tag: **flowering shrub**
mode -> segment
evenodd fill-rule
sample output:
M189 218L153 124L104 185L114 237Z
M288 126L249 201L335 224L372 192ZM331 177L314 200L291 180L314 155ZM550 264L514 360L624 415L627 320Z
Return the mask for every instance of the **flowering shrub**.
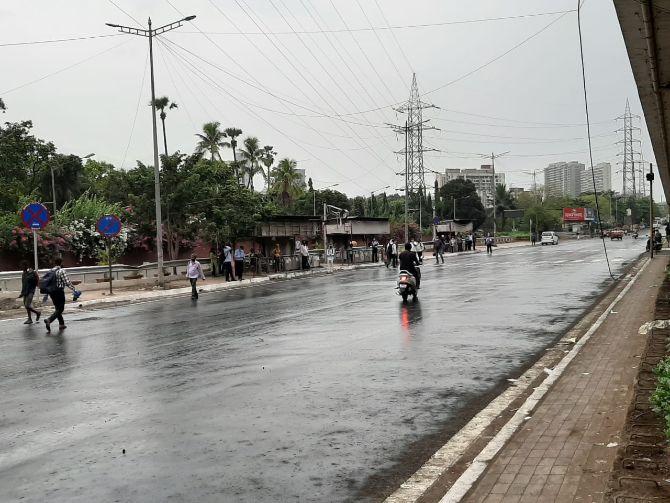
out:
M81 262L85 258L89 258L107 261L106 240L96 229L96 223L91 224L87 222L83 220L74 220L62 229L67 234L70 251L74 253ZM129 229L124 225L119 235L110 239L111 247L111 256L113 261L119 258L125 251L128 245Z

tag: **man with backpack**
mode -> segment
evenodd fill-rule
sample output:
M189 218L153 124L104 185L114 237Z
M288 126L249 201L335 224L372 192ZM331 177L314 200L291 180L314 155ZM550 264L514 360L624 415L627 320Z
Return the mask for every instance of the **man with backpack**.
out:
M65 305L65 294L64 289L67 287L77 294L76 290L70 281L66 272L62 267L62 259L58 257L54 259L54 267L45 273L39 283L41 293L46 293L51 299L55 309L54 313L44 321L48 333L51 333L50 324L58 318L60 332L66 328L62 315Z
M40 320L41 312L32 307L32 303L35 291L38 285L39 279L38 273L32 268L26 260L22 260L21 264L23 272L22 275L22 289L19 298L23 298L23 303L26 310L28 318L23 324L32 324L32 314L36 314L36 321Z

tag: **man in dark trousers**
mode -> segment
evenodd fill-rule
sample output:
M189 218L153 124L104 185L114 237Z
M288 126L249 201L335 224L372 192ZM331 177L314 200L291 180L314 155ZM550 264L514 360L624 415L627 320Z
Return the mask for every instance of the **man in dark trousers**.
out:
M191 299L198 299L197 280L200 279L205 280L205 276L200 263L197 259L195 254L191 254L191 259L187 265L187 276L191 285L192 291Z
M419 290L421 277L420 270L415 267L420 265L416 253L411 251L412 247L412 243L405 243L405 250L399 256L399 268L401 271L404 270L408 272L414 276L416 280L416 286Z
M23 324L32 324L32 314L36 314L36 321L40 320L41 312L33 308L32 304L35 291L39 281L38 273L30 266L26 260L22 260L21 265L23 271L22 278L22 289L19 298L23 298L23 303L27 313L27 319Z
M245 253L243 245L239 245L238 249L234 253L234 260L235 274L238 280L241 281L243 280L243 276Z
M43 276L45 290L51 299L55 309L54 313L44 321L47 332L51 333L50 324L57 319L59 323L60 332L66 328L62 314L65 306L65 295L64 288L70 288L74 293L75 289L70 281L66 272L62 267L62 259L58 257L54 261L54 267ZM39 288L43 288L41 283Z

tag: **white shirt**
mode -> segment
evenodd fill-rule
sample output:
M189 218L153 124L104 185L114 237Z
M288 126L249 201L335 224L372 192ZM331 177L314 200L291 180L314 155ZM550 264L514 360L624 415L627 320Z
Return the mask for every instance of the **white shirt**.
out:
M187 277L191 279L196 278L200 278L204 280L205 278L201 265L197 260L193 261L189 260L187 267Z

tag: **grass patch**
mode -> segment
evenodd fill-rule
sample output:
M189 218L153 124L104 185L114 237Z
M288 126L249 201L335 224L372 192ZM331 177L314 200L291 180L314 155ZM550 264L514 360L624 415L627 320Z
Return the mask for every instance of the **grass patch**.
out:
M654 411L662 416L665 422L665 433L667 438L670 439L670 357L667 357L660 361L653 371L657 378L657 387L650 399L651 404Z

